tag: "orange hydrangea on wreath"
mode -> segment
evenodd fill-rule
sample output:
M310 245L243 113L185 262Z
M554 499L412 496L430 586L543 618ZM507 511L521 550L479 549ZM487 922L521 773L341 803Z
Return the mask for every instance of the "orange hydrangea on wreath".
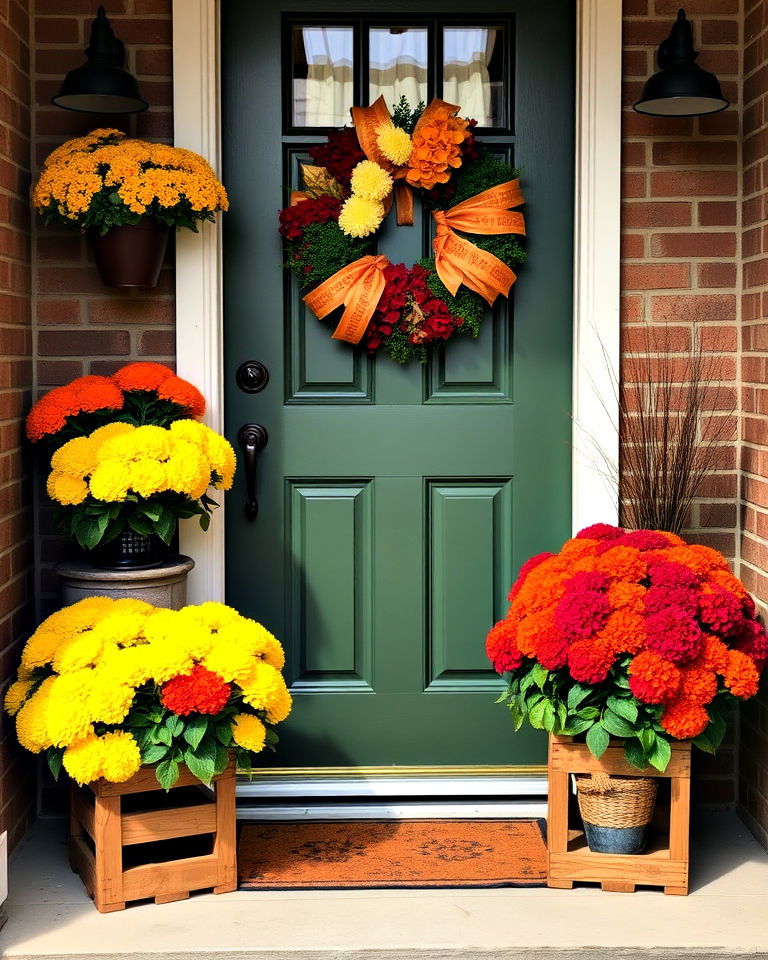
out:
M700 748L713 754L723 739L729 707L756 694L768 650L768 635L757 619L753 600L720 553L702 545L690 545L673 533L645 530L626 531L613 525L595 524L565 543L558 554L542 553L525 563L510 593L508 614L487 634L486 651L497 672L508 674L509 684L504 698L517 730L524 722L557 735L584 736L593 755L601 757L612 736L623 739L626 759L640 770L652 765L663 772L670 758L670 740L691 740Z
M382 97L369 107L352 107L353 126L332 132L325 143L308 149L314 164L301 164L305 189L291 192L291 202L279 215L287 266L294 274L310 309L321 319L328 318L336 326L332 337L353 344L364 343L370 354L382 350L397 361L426 360L428 348L461 335L477 337L487 307L509 292L516 279L514 268L526 260L519 238L526 234L523 214L513 209L524 203L516 169L488 151L474 136L475 121L459 117L460 107L438 99L412 109L403 97L391 115ZM420 197L425 213L431 215L436 226L432 255L411 266L395 264L377 250L377 238L384 221L394 204L398 226L413 226L414 193Z

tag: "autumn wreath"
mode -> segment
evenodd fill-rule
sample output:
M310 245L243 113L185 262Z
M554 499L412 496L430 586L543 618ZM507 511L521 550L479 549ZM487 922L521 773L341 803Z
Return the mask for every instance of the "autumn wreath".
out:
M308 149L314 164L302 164L304 191L292 191L290 206L280 211L280 232L285 242L286 262L302 289L311 288L303 299L318 318L337 317L336 310L344 308L332 337L355 344L363 341L371 354L382 348L398 362L426 358L428 345L462 335L477 336L486 305L492 305L499 295L507 296L516 276L513 268L526 260L518 238L526 233L523 214L512 209L524 204L516 170L478 142L474 135L475 121L458 117L459 107L438 99L412 109L403 98L391 115L382 96L372 106L351 108L354 126L330 133L326 143ZM415 192L435 221L434 255L408 268L376 253L377 234L394 201L398 226L412 226Z

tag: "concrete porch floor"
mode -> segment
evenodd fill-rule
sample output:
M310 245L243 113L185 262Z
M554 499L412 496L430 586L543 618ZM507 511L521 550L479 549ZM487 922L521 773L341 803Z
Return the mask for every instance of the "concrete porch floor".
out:
M698 960L715 957L747 957L768 960L768 856L734 814L705 814L695 821L691 893L687 898L667 897L653 890L611 895L592 887L565 891L536 888L282 892L239 892L218 897L205 894L167 905L141 904L113 914L99 915L67 865L63 822L40 822L12 860L8 921L0 933L3 960L121 960L246 960L513 960L652 958Z

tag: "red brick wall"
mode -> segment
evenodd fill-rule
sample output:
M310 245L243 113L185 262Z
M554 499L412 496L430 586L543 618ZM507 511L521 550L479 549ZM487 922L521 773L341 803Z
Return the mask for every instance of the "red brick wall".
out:
M30 284L30 216L28 202L30 144L29 19L24 3L8 0L0 5L0 691L16 670L20 645L32 621L32 567L33 563L29 460L23 447L22 426L32 387ZM20 838L30 821L33 809L33 779L29 762L22 760L8 719L0 719L0 832L8 830L11 847Z
M713 359L721 379L711 416L729 419L715 474L705 482L690 517L686 537L722 550L734 563L739 553L736 534L739 498L737 463L738 352L740 221L739 217L741 24L740 0L692 0L684 5L693 24L699 65L716 73L731 107L721 114L698 118L648 118L633 112L631 104L639 98L644 81L655 69L655 49L668 34L679 5L671 0L624 0L624 63L622 269L622 331L624 348L641 352L646 342L643 323L664 329L674 350L688 351L695 336ZM716 759L697 756L696 796L700 803L733 803L736 738L735 728Z
M125 291L103 286L93 264L87 241L75 232L53 229L36 222L33 229L34 283L37 293L34 311L38 388L39 392L85 373L107 373L131 359L173 360L175 348L172 252L155 291ZM53 148L69 138L103 126L117 126L134 136L171 142L173 136L172 111L171 0L110 0L105 7L116 35L126 44L127 68L137 77L144 98L151 104L148 112L125 118L72 113L49 104L67 71L82 63L97 5L89 0L32 0L34 33L33 72L34 110L34 160L36 168ZM45 605L58 598L59 582L50 564L69 549L63 541L51 535L51 513L43 498L40 505L42 543L39 594Z
M768 207L765 202L768 197L768 2L764 0L746 0L744 26L743 176L742 180L743 278L741 338L742 360L742 434L741 459L742 479L741 576L749 588L764 604L768 604ZM768 847L768 692L764 692L742 709L739 791L739 800L747 820Z

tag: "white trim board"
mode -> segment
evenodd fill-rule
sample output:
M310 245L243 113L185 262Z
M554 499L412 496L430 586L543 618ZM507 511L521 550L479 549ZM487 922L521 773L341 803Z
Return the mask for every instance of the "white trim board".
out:
M238 804L237 818L241 820L264 820L268 821L297 820L349 820L360 819L383 820L452 819L545 819L547 814L546 801L478 802L457 801L449 802L396 802L367 804L331 803L312 805L293 803L274 805L260 805L246 802Z
M547 796L547 777L478 777L474 776L458 777L335 777L331 778L302 776L299 771L295 777L254 776L252 780L240 779L238 783L238 796L261 800L277 799L290 796L311 799L333 797L379 798L454 797L458 798L497 797L502 798Z
M609 462L618 464L618 405L614 401L615 385L619 382L621 71L621 4L613 0L573 0L577 4L574 311L573 334L573 397L572 524L574 531L595 521L615 522L618 512L616 493L608 487L594 461L596 449ZM203 226L199 235L180 230L176 246L177 360L179 374L194 381L209 399L207 421L215 430L223 428L223 335L221 230L219 222ZM220 165L219 0L173 0L174 120L176 143L202 153L218 171ZM182 524L181 549L197 561L188 589L188 601L224 600L224 523L221 509L204 536L191 520Z

